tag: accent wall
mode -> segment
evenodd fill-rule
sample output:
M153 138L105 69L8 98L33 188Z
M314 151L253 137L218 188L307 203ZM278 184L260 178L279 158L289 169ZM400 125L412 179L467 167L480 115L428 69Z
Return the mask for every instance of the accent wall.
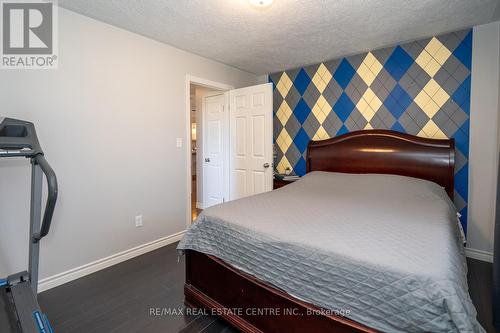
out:
M362 129L388 129L429 138L454 138L456 146L455 187L455 204L462 217L462 223L466 228L467 220L469 134L472 48L472 29L460 31L308 66L269 75L269 80L274 86L274 119L275 165L277 172L304 175L306 170L305 154L309 140L321 140Z

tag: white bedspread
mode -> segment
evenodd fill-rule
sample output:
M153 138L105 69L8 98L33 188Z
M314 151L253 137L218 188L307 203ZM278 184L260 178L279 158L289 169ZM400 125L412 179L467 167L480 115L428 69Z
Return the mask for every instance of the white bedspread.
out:
M389 332L484 332L476 319L476 312L468 293L465 256L456 221L456 212L445 191L435 183L412 178L390 175L355 175L335 173L313 172L292 184L274 191L214 206L204 211L179 244L178 250L191 249L218 257L230 264L299 298L326 309L349 311L347 317L373 328Z

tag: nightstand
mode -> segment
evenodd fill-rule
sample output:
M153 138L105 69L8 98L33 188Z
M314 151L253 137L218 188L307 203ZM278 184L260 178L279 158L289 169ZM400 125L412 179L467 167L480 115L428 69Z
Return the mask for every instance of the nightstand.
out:
M291 180L287 180L275 178L273 178L273 189L277 189L287 185L295 181L296 179Z

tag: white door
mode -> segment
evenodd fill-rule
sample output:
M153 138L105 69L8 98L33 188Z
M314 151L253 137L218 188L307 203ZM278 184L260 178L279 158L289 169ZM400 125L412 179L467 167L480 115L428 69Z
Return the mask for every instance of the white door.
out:
M227 126L228 122L226 108L226 98L224 93L219 93L215 95L208 95L204 97L202 112L202 120L203 146L202 150L203 158L203 203L205 208L224 202L225 189L227 182L225 175L227 173L228 139L228 130Z
M272 125L272 83L232 90L229 92L230 106L230 126L229 181L230 189L229 198L232 200L272 190L273 170L272 166L273 160Z

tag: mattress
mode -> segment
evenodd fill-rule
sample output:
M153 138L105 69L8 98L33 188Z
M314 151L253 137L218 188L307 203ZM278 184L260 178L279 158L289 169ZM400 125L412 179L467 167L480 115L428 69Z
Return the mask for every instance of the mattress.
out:
M476 311L468 294L467 269L464 250L456 220L456 210L443 188L432 182L403 176L367 174L359 175L319 172L312 172L293 183L277 190L217 205L203 211L178 245L179 251L189 249L216 256L233 266L298 298L328 310L346 314L348 318L378 330L390 332L485 332L476 319Z

